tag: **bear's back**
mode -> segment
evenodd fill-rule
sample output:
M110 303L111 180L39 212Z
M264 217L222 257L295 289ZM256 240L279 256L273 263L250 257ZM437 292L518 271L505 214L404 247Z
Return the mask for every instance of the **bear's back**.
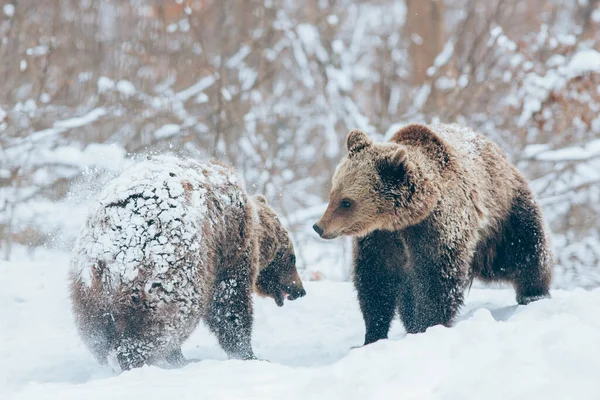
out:
M101 274L107 288L116 290L122 286L130 287L144 285L146 293L155 285L159 285L168 293L172 285L177 284L181 287L184 281L193 284L211 272L201 270L208 267L205 263L213 238L204 238L223 225L223 210L234 203L243 204L244 197L236 181L236 176L225 167L169 157L158 157L136 164L106 186L89 218L76 246L72 269L81 279L83 283L89 286L95 275Z
M450 145L455 153L464 160L472 162L481 157L483 150L490 142L485 137L466 127L455 124L432 125L430 129Z
M443 124L429 126L414 124L405 127L396 132L391 140L400 144L407 145L423 154L431 166L435 166L441 175L443 191L455 193L452 197L456 197L456 187L461 187L463 196L473 202L480 217L480 226L487 226L492 221L501 220L505 215L515 194L516 181L519 180L518 173L510 163L506 156L496 144L482 135L469 128L454 124Z

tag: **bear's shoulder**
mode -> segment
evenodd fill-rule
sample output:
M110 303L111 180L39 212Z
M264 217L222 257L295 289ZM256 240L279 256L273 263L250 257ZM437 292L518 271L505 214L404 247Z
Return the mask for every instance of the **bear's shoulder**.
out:
M498 154L498 148L489 149L492 143L484 136L467 127L456 124L440 124L434 125L410 124L400 129L391 137L390 141L396 143L420 148L428 154L443 155L454 155L464 162L473 162L480 158L482 154L489 150L493 150Z
M428 126L420 124L410 124L400 129L390 138L390 142L400 144L415 149L423 153L429 158L434 160L443 168L448 166L452 158L452 147L434 130Z
M440 138L436 134L429 126L416 123L415 123L404 126L395 132L390 139L391 142L402 144L415 144L420 143L422 144L440 142Z
M471 159L477 158L491 142L484 136L467 127L456 124L441 124L430 127L441 138L450 145L457 154L457 155Z
M390 138L390 142L413 147L417 147L431 153L442 153L451 151L448 145L435 129L429 126L421 124L410 124L395 132L393 136Z

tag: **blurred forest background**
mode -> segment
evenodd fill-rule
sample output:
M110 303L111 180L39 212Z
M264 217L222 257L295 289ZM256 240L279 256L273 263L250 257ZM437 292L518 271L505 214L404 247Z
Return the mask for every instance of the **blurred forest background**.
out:
M303 0L0 0L0 253L7 259L17 246L27 246L33 254L39 245L68 250L79 231L89 202L105 182L138 157L168 152L204 159L218 157L236 166L250 193L264 193L290 228L304 275L313 279L349 279L349 240L321 241L310 228L324 208L334 167L345 153L344 140L348 130L359 127L382 140L409 122L455 122L473 127L498 142L532 183L551 228L557 268L557 287L600 285L600 0Z

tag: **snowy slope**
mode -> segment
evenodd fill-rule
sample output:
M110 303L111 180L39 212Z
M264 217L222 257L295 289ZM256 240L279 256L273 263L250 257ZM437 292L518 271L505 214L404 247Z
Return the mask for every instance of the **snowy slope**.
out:
M270 299L256 299L254 346L257 356L271 361L227 361L214 338L201 326L184 347L186 357L205 359L176 371L147 367L117 375L96 363L77 337L70 312L66 281L68 255L48 252L36 255L37 261L0 262L0 336L0 399L168 399L462 399L600 399L600 312L600 290L554 291L553 299L517 307L511 289L472 289L458 324L452 328L434 327L423 334L405 336L400 324L395 322L390 339L364 348L350 349L361 342L364 330L355 295L350 284L325 282L307 283L307 297L278 308Z

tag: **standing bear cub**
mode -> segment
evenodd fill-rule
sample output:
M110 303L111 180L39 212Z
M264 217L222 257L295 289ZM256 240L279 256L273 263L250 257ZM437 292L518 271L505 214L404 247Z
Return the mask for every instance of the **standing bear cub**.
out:
M185 364L180 345L191 335L200 320L204 320L230 358L254 359L251 343L252 315L252 292L271 297L281 307L285 298L292 300L306 295L296 269L294 249L287 233L263 196L248 197L239 185L233 172L224 166L168 157L158 157L152 160L138 163L108 185L90 215L74 250L70 275L72 300L76 324L85 343L99 361L124 370L148 364L165 363L172 365Z
M387 143L373 143L362 131L354 130L347 137L348 156L342 160L335 173L328 208L313 228L322 238L331 239L341 235L353 236L354 281L366 327L365 345L387 337L392 318L397 310L407 332L417 334L436 324L451 325L464 300L464 294L474 277L489 282L509 282L515 287L518 304L525 304L549 295L552 261L541 212L525 180L509 162L497 145L471 130L454 125L428 126L413 124L400 129Z

